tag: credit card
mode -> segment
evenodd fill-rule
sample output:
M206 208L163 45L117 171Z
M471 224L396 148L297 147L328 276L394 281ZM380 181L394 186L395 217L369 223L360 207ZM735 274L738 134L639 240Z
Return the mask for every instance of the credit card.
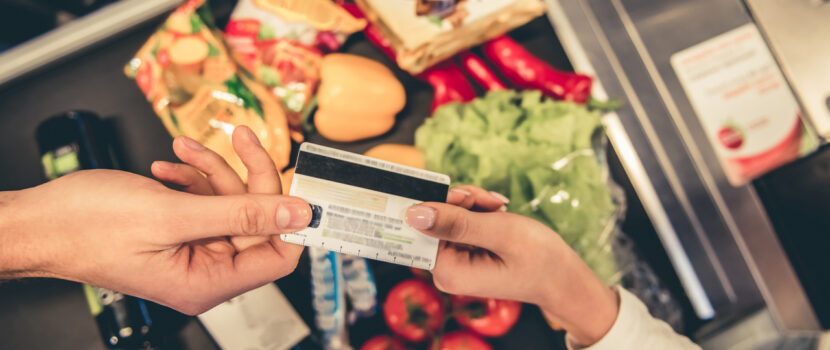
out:
M281 235L282 241L408 266L430 270L434 265L438 247L438 240L421 233L405 224L405 211L412 205L423 202L445 202L451 179L446 175L414 168L306 142L301 145L289 194L305 199L311 204L313 218L308 228L292 234Z

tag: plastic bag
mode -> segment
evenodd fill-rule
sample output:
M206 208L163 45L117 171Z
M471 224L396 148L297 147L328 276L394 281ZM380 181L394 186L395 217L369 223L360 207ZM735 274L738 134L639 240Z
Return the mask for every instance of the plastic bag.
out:
M234 10L225 31L227 40L238 62L260 83L283 103L292 131L292 138L297 142L302 142L301 121L313 106L313 98L320 79L319 70L323 54L337 50L350 34L363 29L367 22L355 18L329 0L240 0Z
M230 135L237 125L247 125L252 129L271 156L280 170L288 165L291 145L289 137L286 117L278 101L272 97L264 87L238 73L236 65L231 58L220 33L215 27L208 7L204 0L191 0L176 9L139 50L125 67L125 75L134 79L171 135L184 135L192 138L224 157L235 171L245 180L247 176L247 170L233 150Z

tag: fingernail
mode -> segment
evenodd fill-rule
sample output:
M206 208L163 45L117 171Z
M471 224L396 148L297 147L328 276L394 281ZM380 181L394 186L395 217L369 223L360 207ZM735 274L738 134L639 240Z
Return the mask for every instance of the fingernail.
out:
M501 212L505 212L507 211L507 207L504 205L503 205L497 210Z
M244 127L245 132L246 136L249 140L257 145L261 146L261 142L260 141L256 135L252 130L252 129L248 127Z
M471 195L471 192L461 189L457 188L453 188L449 190L451 192L460 194L464 196L468 196Z
M276 213L276 224L279 229L284 230L296 231L307 227L311 219L311 211L309 206L304 203L283 203L278 206Z
M507 204L511 201L508 198L503 195L499 193L494 191L490 191L489 193L495 198L501 201L506 204Z
M201 151L205 149L205 147L198 142L188 137L184 136L180 136L180 138L185 145L189 148L193 150Z
M155 168L156 170L163 171L167 171L172 170L175 168L175 164L164 161L156 161L152 163L151 168Z
M406 216L406 221L409 226L418 229L430 229L434 226L436 217L436 210L430 207L420 205L416 205L407 209Z

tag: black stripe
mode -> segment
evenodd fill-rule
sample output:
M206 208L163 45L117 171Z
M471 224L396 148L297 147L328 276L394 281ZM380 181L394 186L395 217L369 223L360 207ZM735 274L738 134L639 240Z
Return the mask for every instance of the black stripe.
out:
M359 164L354 163L312 153L301 151L298 157L295 173L354 186L385 193L426 202L445 202L448 191L448 185Z

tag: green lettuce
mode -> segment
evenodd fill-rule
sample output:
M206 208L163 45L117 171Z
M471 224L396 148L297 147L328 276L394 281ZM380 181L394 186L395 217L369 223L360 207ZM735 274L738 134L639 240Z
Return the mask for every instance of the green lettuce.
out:
M599 111L589 111L585 106L543 98L539 91L493 91L468 103L444 105L416 131L416 145L423 150L426 166L430 170L448 174L455 184L470 184L501 193L510 198L509 211L536 219L552 228L606 281L610 281L617 271L608 233L615 222L616 208L608 187L606 166L596 152L601 150L596 141L602 131Z

